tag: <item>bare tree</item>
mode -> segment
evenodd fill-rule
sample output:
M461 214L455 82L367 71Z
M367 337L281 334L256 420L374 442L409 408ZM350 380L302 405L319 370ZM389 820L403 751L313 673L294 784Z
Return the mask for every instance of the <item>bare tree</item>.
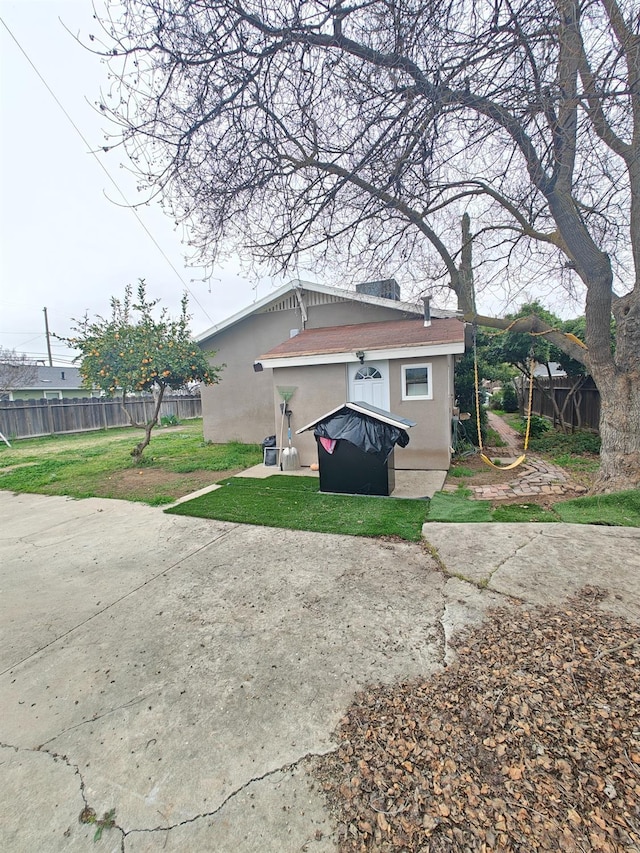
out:
M36 384L38 378L37 365L24 354L20 354L6 348L0 347L0 392L4 393L23 388L27 388Z
M516 289L532 281L541 296L541 283L585 295L586 348L534 317L519 320L518 330L540 332L591 372L602 396L600 489L635 487L640 483L640 19L634 0L354 0L288 0L121 0L115 17L103 19L103 52L110 57L111 87L100 106L120 124L120 136L144 186L159 194L175 221L189 223L194 249L205 259L234 244L284 270L299 256L384 272L397 272L452 289L467 317L500 327L507 323L477 314L484 290L498 283ZM616 353L609 348L611 311L617 323ZM466 218L462 246L457 232L462 214L470 215L475 234ZM476 262L471 276L469 242L473 239Z

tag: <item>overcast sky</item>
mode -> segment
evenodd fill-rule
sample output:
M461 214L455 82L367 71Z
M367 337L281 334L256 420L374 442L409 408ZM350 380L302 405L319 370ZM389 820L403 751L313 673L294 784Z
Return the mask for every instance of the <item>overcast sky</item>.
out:
M191 329L196 335L262 296L283 280L242 278L240 263L216 269L213 275L223 281L201 282L202 270L185 267L181 235L173 231L172 222L157 208L143 208L140 214L150 232L176 268L175 272L129 209L117 205L118 193L32 67L30 59L87 140L97 148L102 142L105 122L92 108L107 74L99 59L81 48L62 27L84 36L94 31L91 0L0 0L0 16L20 44L20 48L0 23L0 97L1 233L0 345L41 358L47 357L43 307L47 307L50 331L63 335L69 334L71 317L109 313L109 297L122 295L125 285L146 278L149 296L162 297L162 304L177 314L185 282L190 290ZM137 200L133 180L121 166L122 158L117 151L100 159L130 201ZM60 342L52 341L54 362L73 357Z
M106 70L99 59L77 43L68 30L86 43L89 34L97 31L90 0L0 0L0 16L13 35L0 22L0 345L37 358L47 358L43 307L47 307L50 331L63 336L70 333L73 317L108 315L110 296L122 296L125 286L145 277L149 296L161 298L162 304L176 315L186 285L190 293L191 328L195 336L266 294L284 280L243 277L240 260L215 269L209 282L202 281L203 270L185 266L186 248L172 222L158 207L142 207L139 212L157 247L119 195L112 178L130 202L139 202L133 178L123 166L120 150L94 157L89 150L103 146L106 121L93 107L106 80ZM581 313L558 288L555 301L547 300L548 307L568 317ZM53 338L52 346L55 363L69 362L74 355ZM485 293L481 310L501 314L508 305L488 302ZM86 145L65 115L65 111L88 141ZM324 280L301 269L300 278ZM533 296L519 294L519 302Z

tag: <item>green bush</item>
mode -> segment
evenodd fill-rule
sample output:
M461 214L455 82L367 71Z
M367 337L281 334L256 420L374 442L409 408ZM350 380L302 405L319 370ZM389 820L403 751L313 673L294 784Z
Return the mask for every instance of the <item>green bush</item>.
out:
M478 446L475 383L473 356L472 352L467 352L457 363L455 369L455 390L456 400L461 412L469 412L472 417L467 421L462 423L460 430L472 445ZM484 438L487 426L487 415L485 407L481 403L480 410L480 427Z
M162 426L173 426L181 424L179 420L175 414L166 415L161 417L160 422Z
M490 401L490 408L493 410L503 410L503 389L493 392Z
M518 398L514 387L510 383L503 388L502 395L502 408L507 412L517 412L519 408Z
M552 429L550 422L546 418L536 415L531 415L530 421L529 434L530 439L538 438L548 431ZM522 432L526 432L527 419L522 417Z

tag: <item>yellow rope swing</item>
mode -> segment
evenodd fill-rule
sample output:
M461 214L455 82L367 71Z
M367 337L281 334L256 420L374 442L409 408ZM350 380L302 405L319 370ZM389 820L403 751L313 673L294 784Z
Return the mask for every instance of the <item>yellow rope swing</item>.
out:
M476 416L478 443L480 454L480 458L489 466L495 469L504 471L514 469L520 465L525 461L529 442L532 408L535 363L532 352L530 355L530 369L528 403L527 412L526 428L524 442L524 453L508 465L496 465L492 461L484 452L482 437L480 413L480 402L476 331L476 326L474 323L473 330L474 379L475 387Z

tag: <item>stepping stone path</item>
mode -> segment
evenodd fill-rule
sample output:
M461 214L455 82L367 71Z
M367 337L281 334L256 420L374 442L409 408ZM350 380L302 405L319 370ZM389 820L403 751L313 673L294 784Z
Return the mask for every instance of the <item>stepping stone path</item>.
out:
M549 462L527 453L527 459L520 467L514 470L514 478L512 482L471 487L474 498L488 500L502 500L538 496L572 494L586 492L586 487L576 484L569 480L564 470ZM490 425L506 443L507 447L501 450L512 451L514 457L520 456L520 435L501 418L490 411L488 415ZM488 448L485 454L490 458L496 458L498 453Z

